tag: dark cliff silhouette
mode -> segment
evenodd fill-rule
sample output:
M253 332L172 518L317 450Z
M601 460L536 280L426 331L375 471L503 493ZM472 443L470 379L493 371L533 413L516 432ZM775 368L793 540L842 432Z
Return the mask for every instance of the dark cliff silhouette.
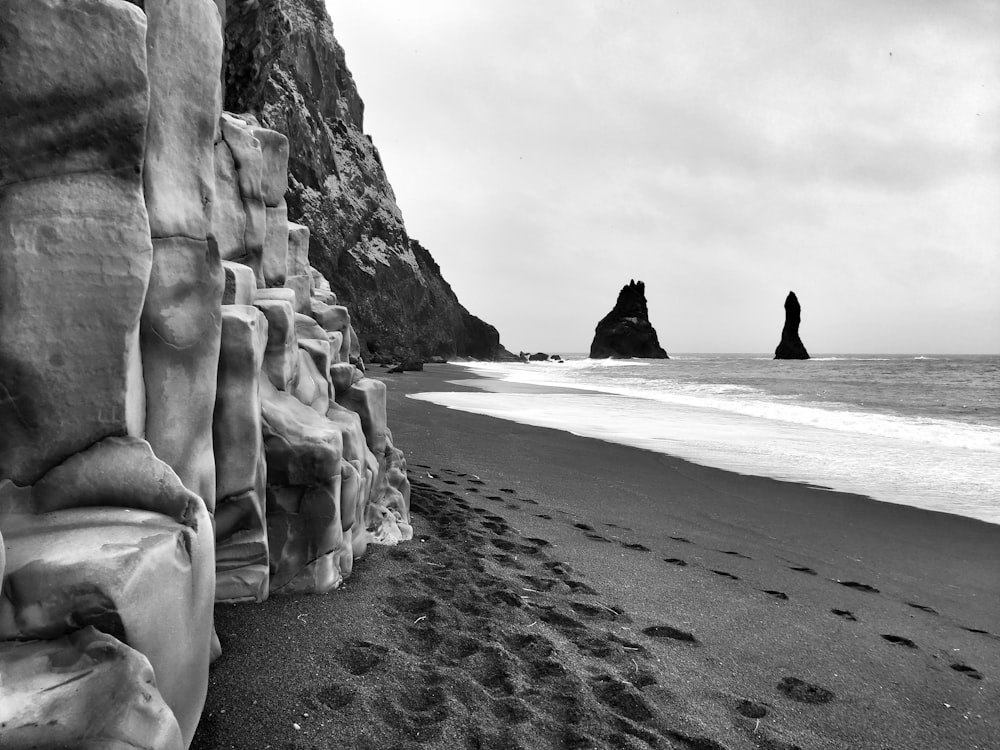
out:
M656 332L648 318L648 311L643 282L631 280L619 293L615 306L597 325L590 351L590 358L669 358L664 349L660 346Z
M785 312L785 321L780 342L775 351L775 359L810 359L809 355L799 336L799 327L801 319L801 307L794 292L789 292L784 304Z

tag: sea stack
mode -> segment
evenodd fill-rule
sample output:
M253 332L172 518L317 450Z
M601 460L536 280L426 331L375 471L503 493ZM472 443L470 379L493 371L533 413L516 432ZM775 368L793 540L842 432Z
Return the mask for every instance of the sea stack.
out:
M810 359L809 355L799 336L799 328L801 317L801 308L795 293L790 291L784 303L785 313L785 321L780 342L775 351L775 359Z
M589 356L594 359L603 358L650 358L667 359L668 355L660 345L656 332L649 320L644 282L631 280L620 292L614 308L597 325Z

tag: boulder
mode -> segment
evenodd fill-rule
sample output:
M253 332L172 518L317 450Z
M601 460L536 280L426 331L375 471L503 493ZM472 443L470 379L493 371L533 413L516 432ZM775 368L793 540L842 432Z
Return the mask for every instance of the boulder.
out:
M160 750L183 750L186 746L176 719L158 691L153 668L142 654L92 626L88 626L52 640L0 642L0 672L3 676L3 699L0 703L0 746L12 748L156 748Z
M780 341L775 352L775 359L809 359L810 357L799 335L799 328L801 320L801 308L795 293L790 291L784 303L785 319Z
M145 60L145 18L136 7L111 0L70 3L54 0L10 0L4 3L0 47L0 121L4 125L0 146L0 384L0 476L27 485L67 457L108 435L143 434L145 407L138 334L139 318L150 274L152 252L141 178L149 96Z
M91 625L142 653L152 666L160 693L178 721L185 747L189 743L199 719L207 689L215 585L212 523L203 503L198 503L198 513L187 526L157 512L103 507L76 508L40 514L5 515L2 524L7 553L6 575L0 602L0 641L54 640Z
M667 354L660 345L656 332L649 320L644 282L633 280L621 289L614 307L597 325L589 356L594 359L603 358L652 358L667 359Z
M388 369L386 373L401 373L409 371L422 371L424 363L419 359L414 359L406 359Z

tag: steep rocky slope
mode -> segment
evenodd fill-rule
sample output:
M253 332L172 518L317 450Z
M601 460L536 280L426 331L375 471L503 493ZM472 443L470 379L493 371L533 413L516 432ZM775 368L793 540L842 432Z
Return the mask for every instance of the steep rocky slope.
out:
M290 140L288 218L311 227L310 262L328 277L341 303L350 307L364 356L467 356L492 359L502 352L497 330L469 313L458 301L429 252L409 237L378 152L370 138L363 133L363 106L322 0L262 0L257 3L227 1L225 88L226 110L253 113L264 126L285 134Z

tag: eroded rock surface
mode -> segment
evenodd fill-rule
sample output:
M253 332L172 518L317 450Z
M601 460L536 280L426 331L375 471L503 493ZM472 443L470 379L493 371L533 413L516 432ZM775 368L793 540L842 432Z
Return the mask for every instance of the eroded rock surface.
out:
M145 61L146 18L134 6L110 0L68 4L54 0L12 0L4 3L0 34L0 125L0 358L0 476L28 485L70 455L109 435L142 434L145 420L144 392L139 351L139 318L149 279L152 251L140 172L144 157L149 90Z
M391 442L382 384L364 377L361 339L327 278L312 266L313 228L286 222L290 155L301 154L293 142L251 113L221 113L222 20L225 3L212 0L9 0L0 23L0 120L5 132L0 152L0 463L0 747L187 747L204 706L210 661L220 654L212 623L214 601L261 601L275 591L322 593L338 586L371 542L394 543L411 538L405 457ZM275 10L241 3L243 15ZM421 268L403 264L416 279Z
M468 312L460 303L428 251L408 235L377 149L363 131L363 105L324 6L314 0L250 3L230 1L227 7L226 109L254 113L262 125L288 137L288 218L311 229L311 261L329 280L338 301L351 309L359 336L358 351L363 358L377 353L397 359L407 356L467 356L490 360L503 352L496 329Z
M668 358L665 350L660 346L656 332L649 320L644 282L633 280L621 289L614 307L597 325L589 356L593 358Z
M785 319L780 341L775 352L775 359L809 359L810 357L799 335L799 328L801 321L801 307L794 292L789 292L784 303Z

